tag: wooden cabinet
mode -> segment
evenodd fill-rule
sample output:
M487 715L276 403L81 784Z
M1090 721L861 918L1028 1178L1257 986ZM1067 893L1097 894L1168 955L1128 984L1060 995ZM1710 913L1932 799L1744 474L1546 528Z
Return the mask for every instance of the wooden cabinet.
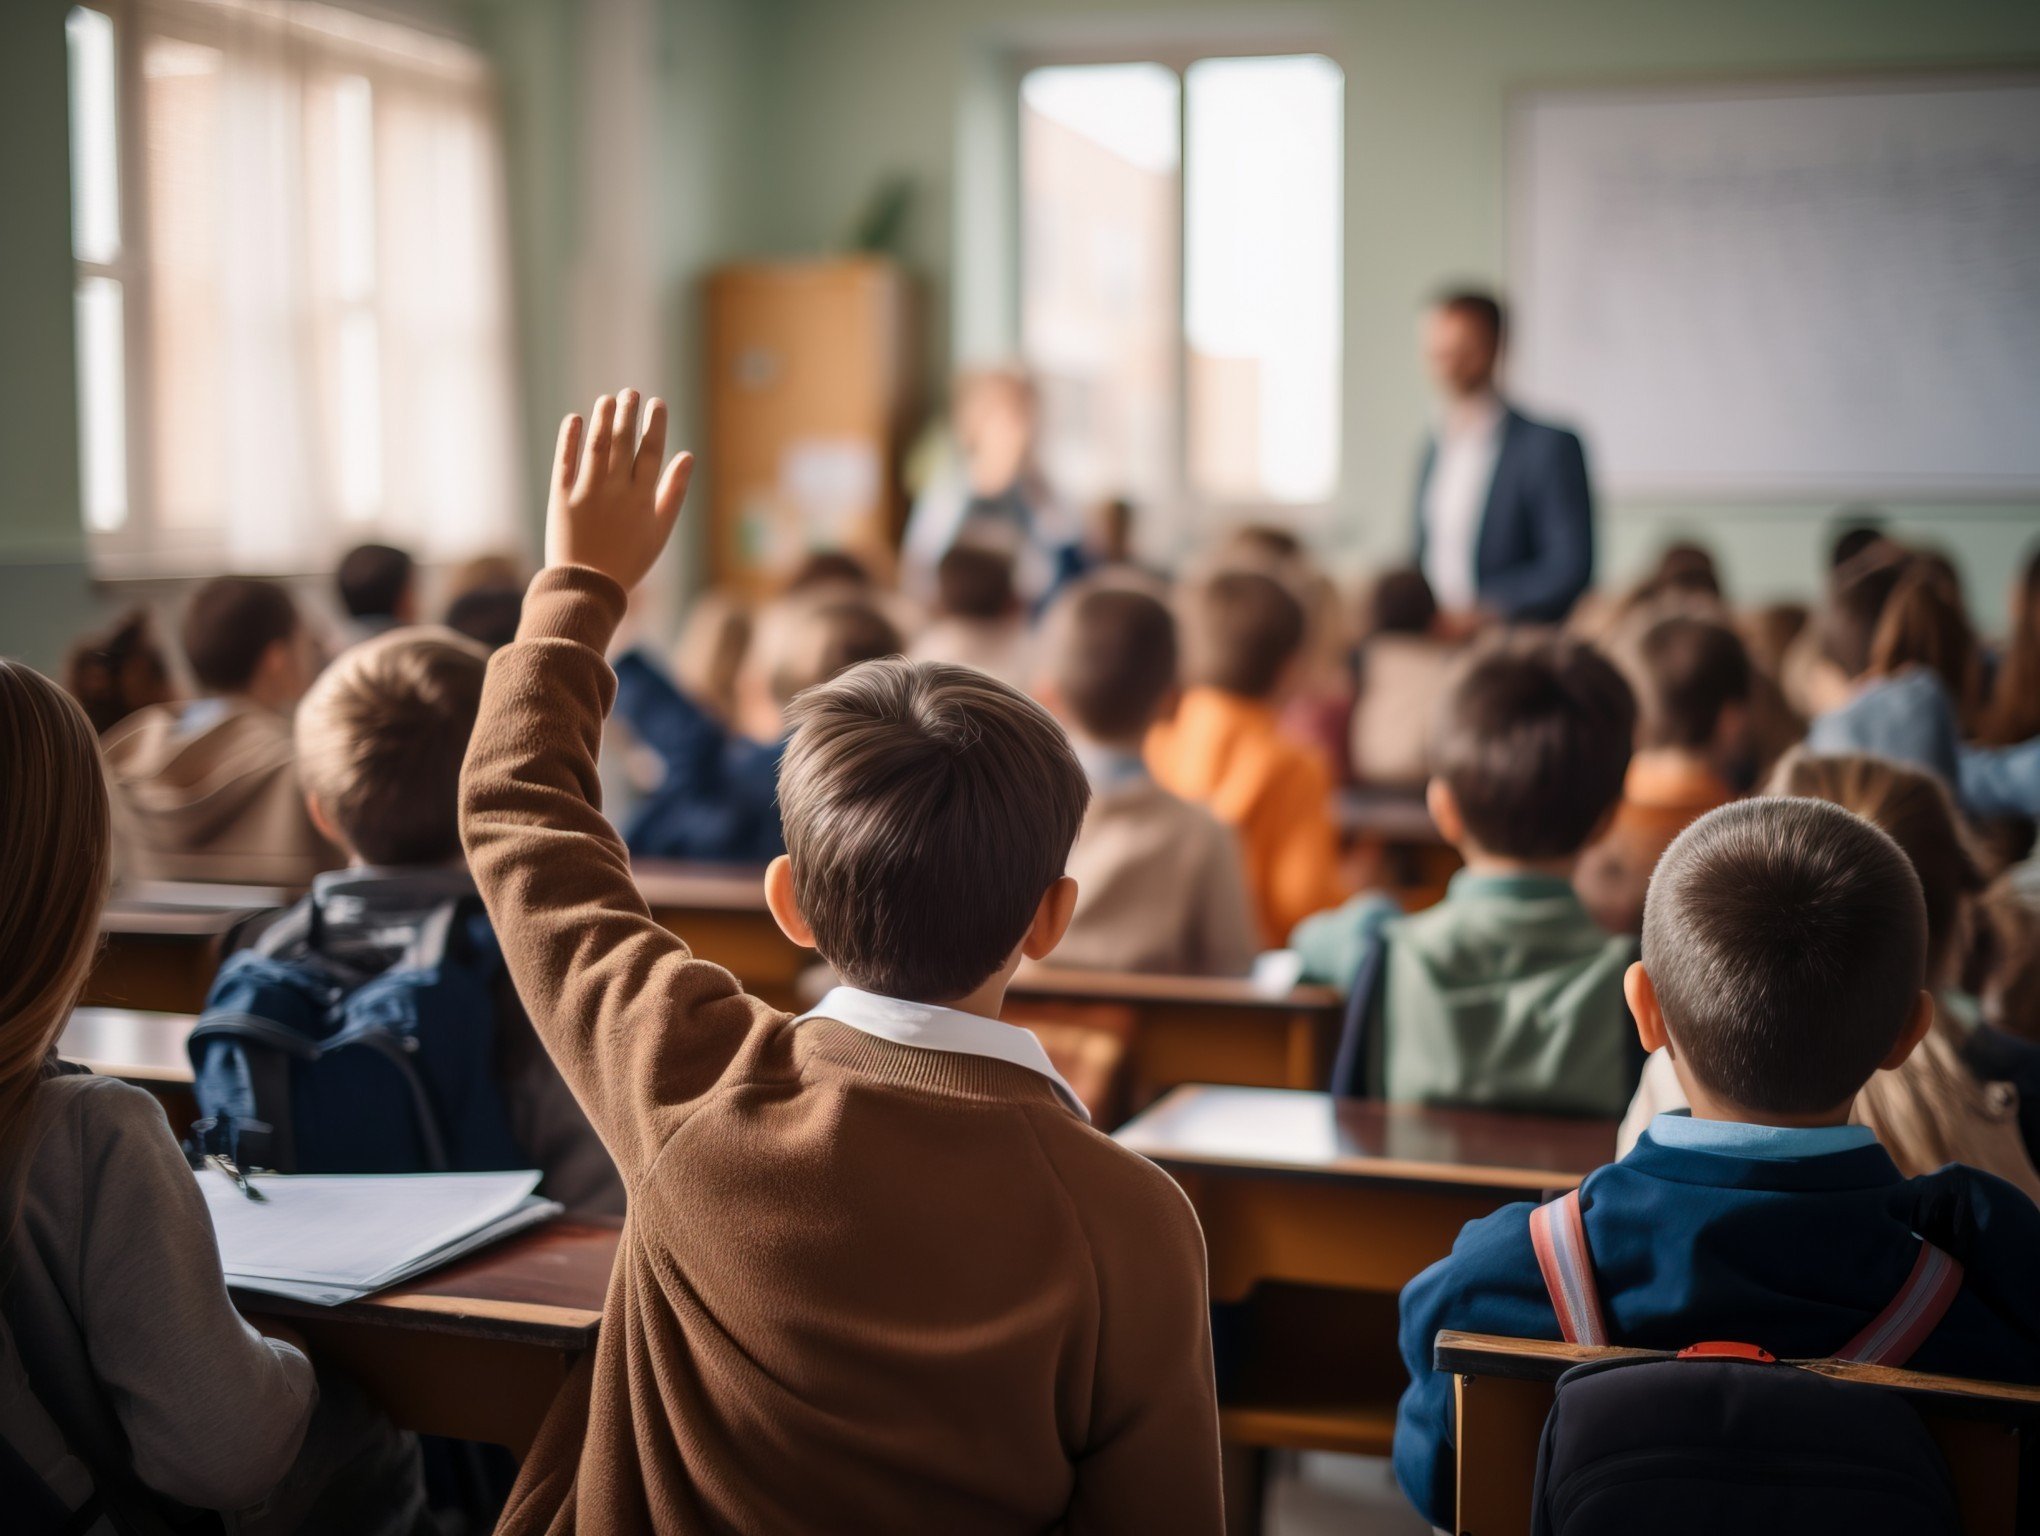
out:
M716 584L750 593L767 589L812 549L845 549L869 561L882 573L892 569L905 512L899 478L900 458L915 404L912 298L906 278L894 264L876 256L735 264L712 273L707 285L708 444L711 487L710 569Z

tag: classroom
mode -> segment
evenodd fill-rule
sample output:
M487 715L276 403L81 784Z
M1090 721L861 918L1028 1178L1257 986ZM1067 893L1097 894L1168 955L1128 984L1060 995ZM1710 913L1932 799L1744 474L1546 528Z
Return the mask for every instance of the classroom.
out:
M2040 9L1973 0L1649 6L1577 0L9 0L0 15L0 1293L0 1524L31 1536L606 1536L610 1533L1323 1536L2040 1532L2040 53Z

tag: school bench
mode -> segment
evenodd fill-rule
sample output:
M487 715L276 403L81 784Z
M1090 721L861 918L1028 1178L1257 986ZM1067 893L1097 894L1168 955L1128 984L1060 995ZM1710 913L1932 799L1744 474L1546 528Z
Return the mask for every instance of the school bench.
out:
M816 963L813 953L794 944L779 930L765 903L762 866L720 865L641 858L633 863L633 874L655 921L681 937L695 955L724 966L740 979L748 990L774 1006L796 1011L800 1007L798 985L801 974Z
M1112 1099L1139 1109L1170 1089L1190 1082L1313 1089L1327 1081L1341 1021L1342 997L1330 988L1303 985L1273 994L1244 979L1141 975L1023 964L1009 987L1002 1016L1008 1022L1038 1028L1055 1056L1053 1029L1079 1027L1102 1031L1120 1040L1125 1050L1123 1079ZM1110 1112L1099 1123L1117 1120Z
M252 1291L234 1291L235 1304L251 1319L273 1319L305 1337L317 1357L350 1372L403 1429L502 1445L521 1458L528 1451L561 1386L595 1341L620 1232L620 1219L558 1219L406 1284L332 1309Z
M230 938L247 921L287 906L297 894L281 888L175 882L136 883L115 892L101 916L102 950L87 981L82 1000L85 1004L185 1013L199 1010Z
M1558 1377L1574 1365L1614 1358L1662 1358L1645 1351L1443 1331L1433 1350L1436 1369L1454 1373L1457 1420L1457 1531L1472 1536L1529 1536L1539 1439ZM2009 1536L2016 1530L2021 1432L2040 1412L2040 1388L1970 1380L1858 1363L1822 1360L1807 1367L1834 1378L1901 1392L1910 1398L1939 1446L1953 1476L1966 1536Z
M1392 1440L1395 1404L1406 1378L1396 1349L1398 1292L1411 1278L1448 1252L1465 1223L1515 1201L1536 1201L1570 1188L1614 1156L1615 1123L1393 1105L1284 1090L1198 1086L1177 1089L1115 1133L1121 1144L1152 1159L1175 1178L1196 1208L1206 1240L1221 1379L1221 1428L1228 1447L1230 1530L1255 1529L1266 1450L1280 1448L1386 1455Z

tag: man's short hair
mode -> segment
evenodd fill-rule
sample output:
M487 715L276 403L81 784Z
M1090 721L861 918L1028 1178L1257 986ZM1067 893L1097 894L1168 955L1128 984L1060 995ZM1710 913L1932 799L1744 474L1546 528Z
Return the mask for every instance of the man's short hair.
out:
M1433 300L1432 308L1466 316L1484 325L1497 350L1505 343L1508 323L1506 310L1499 298L1492 291L1474 287L1461 287L1443 290Z
M988 620L1006 618L1016 607L1013 556L1008 552L973 543L957 543L940 558L936 571L937 606L944 615L970 619Z
M294 638L301 622L290 594L276 582L224 575L204 583L194 593L184 613L180 637L182 649L200 687L210 694L236 694L248 688L271 645Z
M1615 667L1592 647L1572 639L1512 637L1482 646L1462 665L1437 714L1431 745L1431 771L1450 788L1471 839L1486 853L1517 859L1556 859L1580 852L1620 796L1635 737L1636 707L1632 692Z
M762 615L753 640L764 660L766 685L773 698L782 704L862 662L899 654L903 647L899 631L880 609L862 597L842 596L831 598L796 598L774 605Z
M1693 614L1672 614L1650 625L1635 643L1634 664L1641 718L1638 741L1644 747L1699 751L1713 743L1723 712L1731 705L1748 703L1753 685L1749 655L1739 635L1725 624Z
M330 816L352 853L370 864L402 867L441 863L459 855L458 778L476 718L486 667L486 651L474 642L443 628L404 628L353 646L326 668L299 706L296 722L297 765L302 786Z
M1189 681L1252 699L1266 699L1275 693L1286 666L1301 651L1308 627L1304 605L1284 583L1258 571L1228 570L1215 574L1193 588L1186 602L1184 618L1186 649L1190 656Z
M1759 1113L1814 1115L1851 1101L1891 1051L1904 1029L1925 978L1926 921L1919 880L1898 844L1872 824L1826 801L1767 796L1733 803L1700 817L1675 840L1654 869L1646 901L1641 952L1675 1049L1698 1081L1740 1108Z
M343 606L353 619L394 617L413 579L414 563L409 553L395 547L378 544L363 544L348 551L337 568L336 583Z
M1038 703L974 668L892 659L864 663L795 699L788 713L793 732L780 773L779 798L796 899L822 957L852 986L914 1001L945 1002L970 994L1005 963L1027 932L1044 892L1062 876L1089 798L1089 786L1064 733Z
M1062 707L1080 730L1098 742L1125 742L1139 739L1151 727L1178 681L1178 651L1175 622L1166 605L1151 594L1126 585L1085 584L1066 594L1051 610L1045 628L1048 676Z

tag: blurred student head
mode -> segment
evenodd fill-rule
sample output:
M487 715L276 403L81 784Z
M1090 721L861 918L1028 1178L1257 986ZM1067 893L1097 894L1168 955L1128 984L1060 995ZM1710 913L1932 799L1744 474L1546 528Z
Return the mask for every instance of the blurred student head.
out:
M1361 605L1359 632L1363 640L1386 634L1423 636L1430 633L1437 619L1438 609L1434 594L1421 568L1409 567L1384 572L1368 587Z
M298 710L295 726L298 773L315 826L356 862L383 868L442 864L461 855L457 810L459 772L477 716L488 656L481 645L447 630L411 627L373 638L347 650L324 671Z
M808 551L780 582L778 592L781 597L867 594L875 587L873 575L866 564L848 551L837 549L817 549Z
M751 637L735 681L737 730L757 740L776 740L785 733L787 710L793 700L861 662L894 656L902 651L902 637L885 613L865 597L836 596L786 598L770 605L757 615Z
M1827 599L1821 615L1819 635L1821 654L1847 679L1854 680L1871 671L1873 644L1884 609L1906 573L1912 557L1904 550L1881 540L1869 546L1832 573Z
M313 642L288 592L276 582L224 575L202 584L192 596L184 614L180 638L185 657L200 688L209 696L238 696L275 709L287 709L301 698L316 674L318 660Z
M108 629L83 636L71 648L64 667L64 686L82 705L95 730L103 734L128 716L143 708L170 701L176 696L168 661L155 637L153 622L147 609L137 605L120 616Z
M1040 695L1053 713L1076 735L1104 745L1138 750L1150 727L1170 710L1178 686L1178 652L1175 620L1162 600L1136 586L1105 581L1079 583L1058 600L1045 621Z
M1435 717L1430 754L1429 808L1442 834L1475 861L1545 865L1574 860L1606 828L1620 798L1635 738L1636 704L1630 688L1616 668L1594 648L1573 639L1517 636L1484 644L1461 666Z
M361 544L345 553L336 571L336 587L346 614L359 625L389 627L414 623L417 618L414 561L406 551L383 544Z
M1014 556L1008 551L973 542L960 542L951 547L940 559L936 573L937 608L942 617L981 621L1007 620L1019 612L1020 604L1015 584Z
M1753 673L1742 639L1727 624L1694 614L1672 613L1651 624L1628 650L1629 672L1635 683L1640 715L1637 744L1644 750L1682 753L1704 758L1723 770L1740 758L1747 742Z
M1998 744L2013 744L2040 737L2040 545L2033 547L2011 591L2009 636L2000 659L1990 704L1981 734L1983 740Z
M1893 676L1910 667L1925 667L1940 676L1963 717L1972 713L1981 692L1981 651L1962 602L1959 583L1951 568L1934 557L1918 556L1911 562L1881 607L1871 641L1867 672L1880 677Z
M1438 390L1449 399L1465 399L1492 388L1502 348L1506 338L1506 316L1500 301L1490 292L1473 288L1459 288L1442 292L1428 307L1423 326L1423 349L1427 366Z
M738 678L753 639L754 617L749 607L732 594L711 590L698 597L689 609L672 656L674 675L683 692L726 724L734 724L737 714Z
M493 652L514 641L521 617L524 589L518 586L482 586L465 591L454 599L447 609L445 621L447 627Z
M1286 584L1271 575L1249 570L1222 570L1193 587L1184 601L1183 614L1187 682L1255 701L1276 701L1289 691L1307 636L1308 617L1303 604Z
M1829 555L1829 570L1838 570L1887 537L1888 518L1879 508L1865 505L1853 505L1842 509L1833 519Z

